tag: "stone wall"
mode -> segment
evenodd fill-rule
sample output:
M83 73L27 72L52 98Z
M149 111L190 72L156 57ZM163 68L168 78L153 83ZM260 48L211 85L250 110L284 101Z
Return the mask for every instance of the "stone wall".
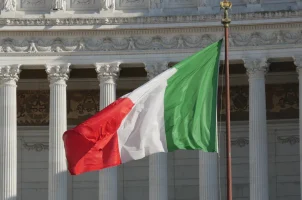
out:
M299 150L298 119L292 120L272 120L268 122L269 146L269 169L270 195L272 200L299 200L300 191L299 176ZM18 148L18 166L19 200L34 200L47 199L48 175L48 142L47 127L22 127L18 132L19 139ZM168 154L168 173L169 195L169 200L198 200L198 151L177 151ZM248 121L232 122L232 139L233 173L234 200L249 200L249 175L248 154L249 150L248 129ZM119 178L119 200L135 200L148 199L148 158L127 163L118 167ZM81 200L85 199L98 200L98 172L93 172L77 176L69 177L68 189L69 200ZM219 156L221 195L225 197L225 175L224 134L224 126L222 125L220 134L220 148L221 152Z

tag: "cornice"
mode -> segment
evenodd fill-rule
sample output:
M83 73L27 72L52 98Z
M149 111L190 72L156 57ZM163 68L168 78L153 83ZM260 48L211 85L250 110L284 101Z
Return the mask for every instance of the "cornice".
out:
M0 25L5 26L70 26L91 25L95 25L99 26L106 25L122 25L145 24L143 25L152 24L168 24L189 23L212 22L221 22L221 13L216 14L198 15L186 15L164 16L157 16L121 17L112 17L76 18L64 18L64 16L60 18L48 18L43 15L39 17L33 18L26 18L26 16L23 18L0 18ZM232 21L259 20L266 20L290 18L297 18L302 17L302 10L295 11L281 11L263 12L245 13L241 13L231 14L230 17Z

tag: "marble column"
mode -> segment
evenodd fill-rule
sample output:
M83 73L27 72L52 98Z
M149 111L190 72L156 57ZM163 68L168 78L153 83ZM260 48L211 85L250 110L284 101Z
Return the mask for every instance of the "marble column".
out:
M149 158L149 200L168 200L168 184L167 163L167 153L158 153L151 155ZM148 78L151 79L158 75L167 69L168 69L168 64L167 62L164 62L160 63L145 63L145 70L146 70L148 74Z
M219 194L218 175L218 154L216 153L208 153L201 151L199 151L199 199L202 200L218 200L219 198Z
M299 80L299 137L302 138L302 56L298 57L296 57L294 58L294 62L297 67L297 71ZM300 183L302 183L302 142L300 142L300 175ZM300 184L300 199L302 200L302 184Z
M18 76L20 72L20 65L2 65L0 68L0 200L17 200L17 103L16 94L17 82L19 78Z
M265 84L265 76L267 69L268 64L266 58L256 59L245 59L245 66L247 70L247 74L249 78L249 153L250 187L250 200L269 200L268 168L268 139L266 116L266 107Z
M104 108L116 100L116 80L119 74L119 63L95 63L97 75L100 82L100 109ZM117 200L118 189L117 176L118 172L117 167L114 167L101 170L99 174L99 200Z
M50 98L49 121L49 169L48 192L48 200L67 200L67 194L68 190L67 183L67 169L64 145L62 138L63 134L67 129L67 110L66 87L67 87L66 83L70 70L69 68L70 64L62 64L60 65L46 65L46 71L48 75L48 79L50 83Z

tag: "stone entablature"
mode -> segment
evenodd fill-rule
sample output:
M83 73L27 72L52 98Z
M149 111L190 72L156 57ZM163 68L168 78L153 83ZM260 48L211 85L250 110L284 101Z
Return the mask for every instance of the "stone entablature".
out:
M163 54L179 52L194 52L222 38L223 36L223 27L205 27L195 28L191 28L160 29L126 30L80 30L71 32L66 30L56 31L38 31L34 32L28 31L9 31L0 33L0 56L18 55L23 56L69 55L87 54L91 55L98 54L121 54L156 53L163 50ZM302 23L278 23L280 24L254 25L246 26L234 25L231 27L230 40L231 51L238 51L242 52L242 49L255 50L265 49L266 50L290 48L289 49L302 47L302 35L301 33Z

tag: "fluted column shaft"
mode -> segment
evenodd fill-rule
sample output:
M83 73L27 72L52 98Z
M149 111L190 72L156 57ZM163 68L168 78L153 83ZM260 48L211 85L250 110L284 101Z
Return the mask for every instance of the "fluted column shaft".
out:
M19 65L14 65L10 66L0 66L0 200L17 200L17 115L16 117L17 112L16 91L19 72Z
M104 108L116 100L116 80L118 76L119 70L119 63L96 63L96 71L98 74L98 78L100 82L100 109ZM99 200L117 200L118 188L117 178L118 171L116 166L111 168L107 168L100 171L99 176Z
M218 155L215 153L209 153L201 151L199 151L199 199L202 200L218 200L219 196L218 175L218 170L217 163Z
M302 56L298 56L300 57L295 57L295 62L294 62L297 67L297 71L299 79L299 137L302 138ZM302 142L300 142L300 183L302 183ZM300 199L302 200L302 184L300 184Z
M64 145L62 138L63 134L67 128L67 121L66 88L66 81L68 80L69 68L69 64L65 64L63 65L47 65L46 70L50 84L50 100L49 123L49 169L48 192L48 200L67 200L67 169Z
M155 153L157 154L150 155L149 158L149 200L168 200L168 184L167 163L167 153ZM164 71L168 68L168 63L166 62L162 62L160 63L145 63L145 68L148 74L148 78L151 79L158 75Z
M267 134L266 111L265 81L265 75L267 67L266 59L253 59L245 61L245 65L247 69L247 73L249 77L249 151L250 181L250 200L269 200L268 168L268 143Z

